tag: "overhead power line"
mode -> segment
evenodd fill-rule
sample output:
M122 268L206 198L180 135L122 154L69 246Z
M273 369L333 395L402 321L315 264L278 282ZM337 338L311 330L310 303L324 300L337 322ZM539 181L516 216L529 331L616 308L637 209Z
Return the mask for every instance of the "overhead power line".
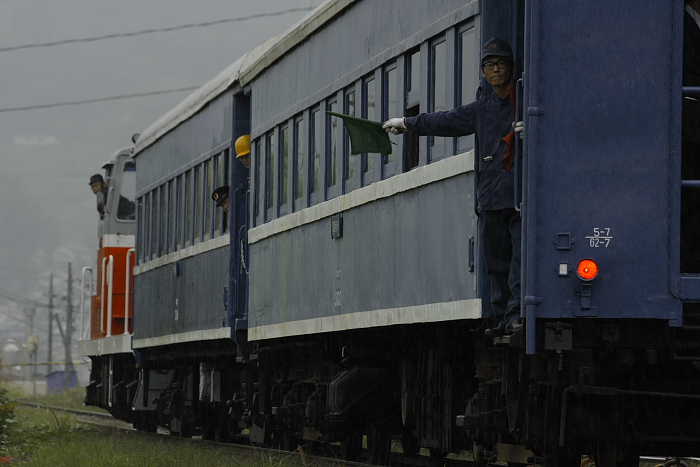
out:
M40 48L51 47L75 43L93 42L118 38L131 37L142 35L159 33L175 31L185 29L207 27L220 24L246 21L261 18L277 16L286 14L313 10L315 7L305 7L303 8L296 8L268 13L262 13L243 17L222 19L214 21L199 23L194 23L171 27L144 30L127 33L121 33L85 38L64 40L52 42L29 44L0 48L0 52L6 52L32 48Z
M115 96L82 100L48 104L21 107L7 108L0 109L0 113L23 111L30 110L43 109L57 107L72 106L100 102L125 99L139 97L150 96L162 94L190 91L200 88L198 86L189 87L176 89L157 91Z

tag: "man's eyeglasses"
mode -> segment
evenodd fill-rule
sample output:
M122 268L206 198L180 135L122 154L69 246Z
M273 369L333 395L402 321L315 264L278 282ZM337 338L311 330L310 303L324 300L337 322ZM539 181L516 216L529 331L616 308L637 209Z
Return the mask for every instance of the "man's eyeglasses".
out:
M499 69L503 69L507 67L511 62L511 60L498 60L500 61L493 62L491 61L482 63L482 68L487 71L492 71L496 65Z

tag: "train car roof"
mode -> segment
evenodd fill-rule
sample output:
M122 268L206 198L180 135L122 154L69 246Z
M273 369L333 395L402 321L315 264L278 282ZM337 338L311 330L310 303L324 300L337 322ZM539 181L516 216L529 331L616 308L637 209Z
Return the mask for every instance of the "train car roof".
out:
M132 151L132 157L137 155L180 124L193 116L214 99L237 84L242 87L249 83L258 75L278 60L351 4L359 0L326 0L309 14L283 34L265 41L239 59L214 78L192 93L179 104L152 124L141 134L136 142Z

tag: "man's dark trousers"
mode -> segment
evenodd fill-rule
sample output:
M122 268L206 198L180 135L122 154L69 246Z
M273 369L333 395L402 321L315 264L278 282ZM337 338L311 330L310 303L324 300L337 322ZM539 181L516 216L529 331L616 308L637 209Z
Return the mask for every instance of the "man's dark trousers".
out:
M519 213L513 208L498 210L485 210L481 212L483 249L487 273L491 281L491 303L493 311L499 324L503 323L507 326L520 317L520 289L521 267L521 218Z

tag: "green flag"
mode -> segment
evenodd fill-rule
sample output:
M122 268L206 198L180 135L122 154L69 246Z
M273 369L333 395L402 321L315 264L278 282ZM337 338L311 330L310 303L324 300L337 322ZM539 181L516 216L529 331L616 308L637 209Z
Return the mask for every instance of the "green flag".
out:
M382 127L383 123L328 111L326 113L330 115L342 118L350 136L351 146L351 154L374 153L380 153L384 155L392 154L391 142L387 133Z

